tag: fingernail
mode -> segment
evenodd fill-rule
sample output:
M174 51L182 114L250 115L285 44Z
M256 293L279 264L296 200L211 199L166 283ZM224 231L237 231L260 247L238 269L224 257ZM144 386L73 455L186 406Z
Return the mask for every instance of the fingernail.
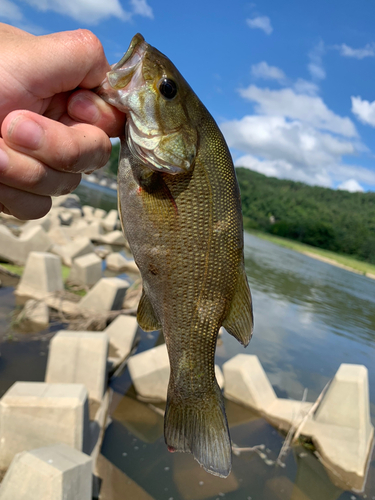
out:
M21 115L12 120L8 128L7 133L9 140L13 143L28 149L33 150L38 149L42 142L44 132L40 125L34 121L27 118Z
M94 102L88 98L80 95L72 98L68 106L69 115L73 118L83 122L88 123L94 124L99 120L100 114L98 109Z
M7 154L4 150L0 149L0 172L5 170L8 168L9 162L9 158Z

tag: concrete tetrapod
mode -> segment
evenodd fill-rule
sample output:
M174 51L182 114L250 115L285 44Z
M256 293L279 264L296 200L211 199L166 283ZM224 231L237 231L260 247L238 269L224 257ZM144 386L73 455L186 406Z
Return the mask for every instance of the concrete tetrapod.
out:
M49 324L49 309L47 304L41 301L30 299L26 303L22 312L22 320L24 327L32 331L39 331L48 328Z
M129 372L140 400L159 402L163 402L167 400L167 392L170 373L170 367L167 349L165 344L161 345L135 355L129 358L128 363ZM222 389L223 385L223 376L219 367L215 364L215 373L218 384Z
M125 296L126 291L129 287L129 283L126 281L119 278L101 278L87 294L79 303L79 307L82 309L89 310L96 314L104 313L111 310L117 310L122 308L122 304Z
M291 425L298 425L311 407L312 403L302 403L299 401L277 398L272 386L257 356L255 355L239 354L223 364L224 380L224 396L228 399L256 410L266 417L272 424L281 429L287 431Z
M112 367L116 367L124 361L130 354L135 341L135 338L138 327L137 319L134 316L120 315L105 329L105 333L108 335L110 345L112 352L108 360L112 363Z
M71 271L69 275L69 281L83 285L92 286L99 281L102 277L102 260L94 253L90 253L77 258L73 261Z
M301 435L311 438L333 483L341 488L362 491L364 487L373 444L374 429L370 421L368 379L367 368L361 365L342 364L315 412L309 415L309 410L314 406L310 403L277 398L257 356L240 354L227 361L223 366L225 385L224 397L259 411L270 423L287 432L292 426L296 428L302 423Z
M90 444L88 404L88 394L86 388L81 384L50 384L39 382L16 382L4 395L0 401L0 469L7 469L17 453L57 443L64 443L84 452L88 451Z
M57 291L62 291L64 287L63 285L61 261L60 257L44 252L31 252L28 257L22 277L15 293L19 297L35 298L39 299L44 297Z
M104 333L100 332L72 331L60 331L51 339L45 378L46 383L71 383L84 384L89 394L89 398L101 401L106 387L107 373L108 336Z
M30 252L36 251L45 252L51 248L52 243L47 234L44 230L41 225L31 227L25 230L20 237L14 236L7 227L0 225L0 259L17 264L24 265Z
M368 371L366 367L362 365L346 364L341 364L314 416L306 422L302 430L302 434L310 436L321 457L323 464L327 465L327 471L333 483L342 488L360 491L364 489L368 466L373 446L374 428L371 423L369 404Z
M14 458L1 484L0 491L0 500L92 500L92 458L85 454L64 444L56 444L50 446L19 453Z
M68 244L61 247L57 245L52 247L51 251L61 257L65 265L70 267L75 259L84 255L94 252L94 247L89 239L85 236L77 237L77 238Z

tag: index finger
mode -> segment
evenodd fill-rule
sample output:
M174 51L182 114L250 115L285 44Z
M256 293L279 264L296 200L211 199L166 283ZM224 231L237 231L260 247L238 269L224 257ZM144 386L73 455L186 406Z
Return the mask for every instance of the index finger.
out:
M80 29L75 31L60 32L34 38L35 50L27 59L22 61L23 71L33 71L33 76L29 74L29 90L39 97L44 98L63 92L72 90L79 86L88 89L96 87L101 83L106 73L110 70L110 66L105 56L102 45L98 38L89 30ZM49 83L46 85L46 78Z

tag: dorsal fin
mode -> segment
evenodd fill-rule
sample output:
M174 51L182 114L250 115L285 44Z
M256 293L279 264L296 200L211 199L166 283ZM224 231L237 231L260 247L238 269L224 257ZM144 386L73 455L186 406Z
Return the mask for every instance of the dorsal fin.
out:
M243 263L241 263L241 267L238 278L235 292L233 296L229 311L224 321L222 326L242 344L246 347L248 344L251 338L253 330L253 319L251 295Z

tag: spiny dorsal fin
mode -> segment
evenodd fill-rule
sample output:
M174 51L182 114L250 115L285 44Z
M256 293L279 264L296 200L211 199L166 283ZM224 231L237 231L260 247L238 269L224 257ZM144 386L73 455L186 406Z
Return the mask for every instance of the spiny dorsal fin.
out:
M138 306L137 315L137 320L140 327L145 331L153 331L161 329L161 325L156 317L152 306L147 296L143 289L141 298Z
M253 330L253 319L251 295L243 263L241 263L241 268L238 279L235 292L231 303L229 311L224 321L222 326L242 344L246 347L248 344L251 338Z

